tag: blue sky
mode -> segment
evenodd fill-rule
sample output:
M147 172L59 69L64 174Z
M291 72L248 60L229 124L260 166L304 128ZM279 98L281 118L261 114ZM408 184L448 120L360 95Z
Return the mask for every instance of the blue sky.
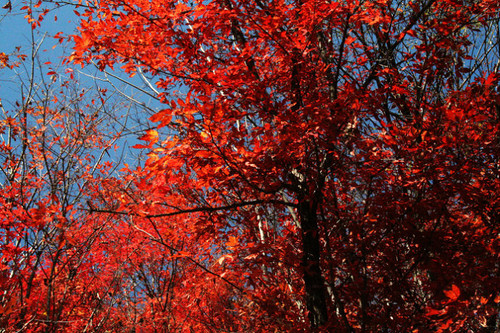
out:
M23 5L19 0L14 0L12 4L12 11L6 9L0 8L0 52L10 53L15 47L20 46L26 48L31 42L31 28L25 17L26 12L20 10ZM67 6L58 8L48 13L42 22L41 26L34 31L35 40L41 38L45 33L49 37L53 36L56 32L62 31L68 34L75 31L79 18L73 11L74 8ZM49 49L54 45L58 43L52 38L46 38L46 45ZM4 0L0 0L0 6L3 6L8 1Z
M40 62L44 63L51 60L55 65L61 63L64 49L52 36L59 31L63 31L68 34L75 31L78 17L74 13L69 7L61 8L49 13L42 22L41 27L33 30L25 17L26 12L19 9L24 5L18 0L14 0L11 11L4 8L0 8L0 51L10 55L15 58L16 53L30 55L32 51L32 44L40 44L38 55ZM0 97L6 105L10 100L19 96L19 76L24 77L25 68L20 67L13 70L4 69L0 71ZM5 0L0 0L0 7L8 2ZM16 52L16 47L20 47L19 52ZM43 71L49 71L48 66ZM57 21L53 18L57 15Z
M57 79L61 81L68 79L69 74L65 72L67 66L60 66L64 55L68 55L71 51L70 43L60 44L52 37L61 30L65 36L75 33L80 18L74 13L74 6L58 8L48 14L42 22L41 26L33 31L24 14L20 9L22 5L20 1L13 3L12 11L1 8L8 1L0 0L0 51L9 54L15 53L16 47L20 47L19 53L28 55L27 61L21 66L12 70L5 68L0 70L0 98L5 109L9 112L13 112L17 109L15 105L22 95L21 82L26 82L30 72L30 57L33 42L37 45L41 43L38 54L39 60L39 66L35 65L35 76L38 81L42 76L46 80L51 80L47 73L53 68L59 68ZM137 137L141 136L143 130L151 125L147 120L152 113L132 101L128 96L154 110L160 110L163 106L159 102L136 89L126 85L123 81L128 81L139 87L144 87L143 81L137 76L132 79L118 69L108 75L98 72L95 67L89 65L83 69L79 66L73 67L75 76L78 81L78 89L87 89L106 88L109 92L108 96L113 94L113 101L119 101L118 104L109 103L109 105L118 116L130 111L131 107L135 107L135 119L129 118L127 127L130 127L130 132L119 144L125 151L130 160L124 161L132 165L138 162L133 160L140 152L136 149L128 148L137 144ZM111 160L119 161L121 152L117 155L109 156ZM111 77L117 75L121 80ZM53 18L57 15L57 21ZM45 64L50 61L51 65Z
M80 19L74 12L75 7L70 5L56 8L47 14L39 27L33 31L25 17L26 13L19 9L24 5L18 0L14 0L10 13L7 9L0 8L0 51L9 54L15 53L16 47L21 47L20 53L29 55L32 50L31 46L33 41L37 44L43 40L43 43L38 53L39 58L42 64L48 61L52 62L54 67L61 63L63 55L68 55L71 51L69 43L60 45L57 40L53 38L55 34L62 31L65 36L75 33ZM0 72L0 95L5 99L5 90L8 86L8 82L12 81L14 75L5 69ZM132 83L137 86L144 86L142 80L137 77L130 79L119 70L116 70L112 73ZM91 65L82 70L79 66L74 69L77 70L83 75L98 76L103 77ZM144 97L140 101L149 104L154 104L154 109L161 106L150 98ZM109 76L108 79L112 81L118 86L123 86L124 83ZM7 3L7 0L0 0L0 7ZM131 94L137 95L137 91L130 91ZM48 65L46 71L49 71ZM57 16L57 20L53 19Z

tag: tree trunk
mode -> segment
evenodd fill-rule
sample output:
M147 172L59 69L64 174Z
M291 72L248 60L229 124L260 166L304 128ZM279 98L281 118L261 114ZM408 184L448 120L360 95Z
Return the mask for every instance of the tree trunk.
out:
M303 202L299 202L298 210L300 218L302 233L302 242L303 256L302 263L304 271L304 278L306 297L306 304L311 327L315 328L325 324L328 320L328 315L326 301L327 293L320 267L320 249L318 224L316 210L317 205L305 199Z

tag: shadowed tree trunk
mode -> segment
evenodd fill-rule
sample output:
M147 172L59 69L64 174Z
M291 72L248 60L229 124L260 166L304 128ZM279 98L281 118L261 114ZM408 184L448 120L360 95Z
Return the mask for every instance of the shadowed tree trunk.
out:
M307 200L303 200L298 207L301 225L302 233L303 259L304 279L306 295L306 304L311 325L313 328L321 326L328 321L328 315L326 301L327 294L320 266L320 250L318 224L316 211L317 203Z

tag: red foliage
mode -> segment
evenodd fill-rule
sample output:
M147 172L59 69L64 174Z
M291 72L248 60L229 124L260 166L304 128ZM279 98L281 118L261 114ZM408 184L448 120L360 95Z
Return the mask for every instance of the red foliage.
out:
M96 198L79 235L71 228L75 242L85 242L100 222L106 226L85 264L95 282L73 295L97 295L77 304L87 318L92 317L95 302L108 294L106 312L98 311L108 330L211 332L364 332L495 331L500 327L499 303L500 134L499 57L498 50L485 51L486 44L499 42L492 32L500 11L498 1L298 1L181 1L105 0L85 8L70 60L77 63L97 62L100 68L120 66L132 75L140 68L157 78L165 108L150 119L159 125L141 137L146 143L135 146L150 151L144 168L122 170L128 175L96 185L90 195ZM29 211L33 230L47 224L61 210L57 202L47 198ZM19 214L17 210L5 205L4 214ZM38 285L43 286L43 274L34 275ZM59 288L78 288L65 281ZM14 306L4 301L4 313ZM10 255L28 249L17 247Z

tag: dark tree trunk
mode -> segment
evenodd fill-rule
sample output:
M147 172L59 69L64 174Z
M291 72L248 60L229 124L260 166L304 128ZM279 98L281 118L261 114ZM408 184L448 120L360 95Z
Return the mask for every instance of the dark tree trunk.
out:
M306 200L299 203L298 211L299 213L302 231L302 238L303 256L302 263L304 271L304 278L306 297L306 305L311 326L313 328L321 326L328 321L328 316L326 300L327 294L320 266L320 249L318 223L316 211L316 205Z

